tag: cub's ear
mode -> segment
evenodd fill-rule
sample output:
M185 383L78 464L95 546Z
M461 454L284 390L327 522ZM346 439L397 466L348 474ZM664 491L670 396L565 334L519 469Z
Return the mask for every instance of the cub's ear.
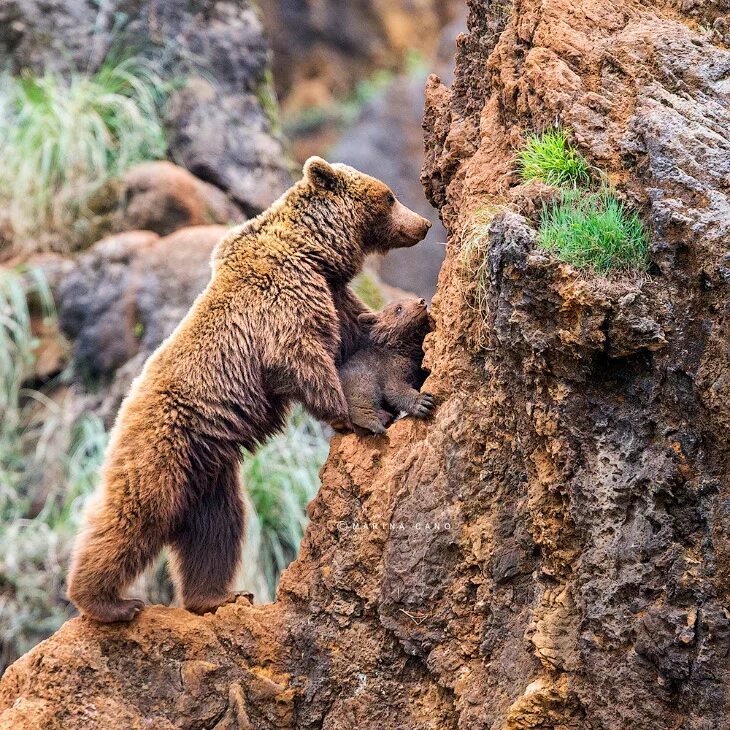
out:
M377 323L378 319L377 313L373 312L364 312L358 315L358 322L361 326L366 327L370 327Z
M336 186L338 178L338 174L335 168L323 159L316 156L311 156L305 163L303 170L304 175L317 186L327 190L334 190Z

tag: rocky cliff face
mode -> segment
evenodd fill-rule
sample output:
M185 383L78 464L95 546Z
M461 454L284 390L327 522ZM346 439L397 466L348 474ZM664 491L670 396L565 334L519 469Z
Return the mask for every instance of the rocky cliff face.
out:
M77 618L10 668L0 684L0 727L371 728L714 729L730 725L729 522L730 333L728 232L730 55L723 45L719 4L694 5L695 16L673 3L519 0L508 13L505 5L472 0L469 33L460 39L455 83L449 89L430 79L425 117L427 160L423 180L431 200L440 206L450 240L433 307L435 331L427 341L428 388L440 405L432 423L398 420L382 439L335 438L299 558L283 576L276 604L256 608L243 599L201 619L175 609L150 608L130 626L99 627ZM526 129L540 128L557 118L571 128L582 152L643 209L652 234L651 276L600 281L557 263L534 246L534 190L515 190L513 154Z

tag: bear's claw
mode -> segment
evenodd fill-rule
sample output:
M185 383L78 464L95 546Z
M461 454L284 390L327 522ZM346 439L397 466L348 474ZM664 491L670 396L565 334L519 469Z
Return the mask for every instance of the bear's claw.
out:
M419 398L418 398L412 415L421 418L426 418L431 415L435 405L433 394L426 392L420 394Z

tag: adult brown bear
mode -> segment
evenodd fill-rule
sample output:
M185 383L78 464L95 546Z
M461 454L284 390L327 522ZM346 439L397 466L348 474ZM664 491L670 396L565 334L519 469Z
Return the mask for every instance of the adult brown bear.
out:
M304 166L304 177L265 212L226 235L213 253L213 278L178 327L149 359L120 410L104 462L100 492L88 509L86 524L78 538L69 580L69 596L83 614L104 622L130 621L144 605L139 599L124 599L121 594L166 544L171 547L175 580L184 606L198 613L230 600L230 585L239 562L245 515L237 477L242 447L250 450L283 427L291 401L300 401L318 419L349 424L348 409L335 366L358 346L362 335L358 315L367 310L346 287L369 253L414 245L425 236L430 223L398 202L386 184L346 166L311 157Z

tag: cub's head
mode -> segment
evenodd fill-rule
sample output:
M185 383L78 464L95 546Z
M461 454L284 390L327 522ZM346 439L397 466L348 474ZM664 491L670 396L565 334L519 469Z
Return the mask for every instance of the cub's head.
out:
M360 314L358 318L359 323L369 331L369 338L372 343L385 346L404 353L416 354L421 352L423 341L430 328L427 307L424 299L410 299L393 302L389 304L380 312L369 312Z
M348 217L347 223L359 238L364 253L378 252L383 253L391 249L413 246L425 237L431 225L428 220L400 203L389 187L379 180L341 163L331 164L318 157L310 157L304 165L304 178L313 196L326 198Z

